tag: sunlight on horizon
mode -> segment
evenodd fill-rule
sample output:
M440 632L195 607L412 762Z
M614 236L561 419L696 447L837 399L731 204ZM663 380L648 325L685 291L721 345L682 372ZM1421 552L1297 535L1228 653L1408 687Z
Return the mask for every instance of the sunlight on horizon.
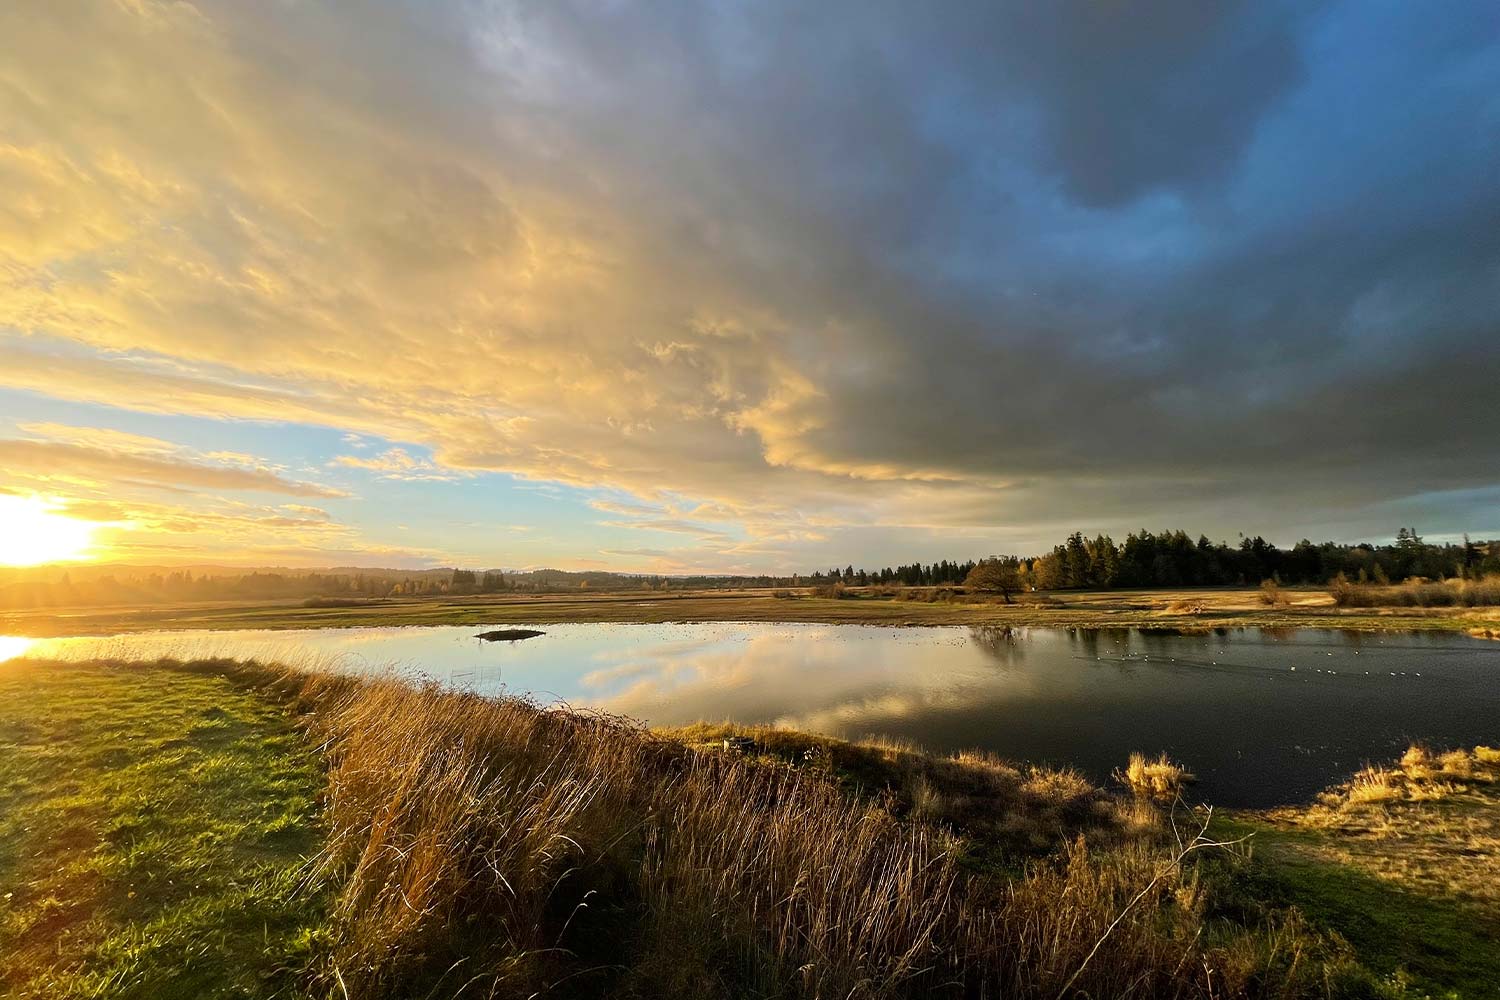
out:
M22 636L0 635L0 664L22 656L36 640Z
M98 553L92 551L95 533L103 524L69 516L62 512L64 508L58 501L38 496L26 497L0 495L0 565L17 567L32 566L55 561L90 560L98 558Z

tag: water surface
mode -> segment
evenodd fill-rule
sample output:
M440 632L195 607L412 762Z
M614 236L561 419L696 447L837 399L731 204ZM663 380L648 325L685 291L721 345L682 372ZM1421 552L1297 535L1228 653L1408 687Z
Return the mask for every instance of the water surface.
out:
M1414 739L1442 747L1500 743L1500 644L1451 634L1379 634L1317 630L1225 629L1199 635L1113 630L758 624L543 624L544 636L519 642L484 643L473 636L489 626L145 633L98 639L0 640L0 655L33 655L295 655L307 650L335 658L330 665L351 671L398 669L485 693L509 692L627 715L660 726L706 719L778 724L854 738L872 734L908 739L937 751L979 747L1016 759L1076 766L1102 782L1134 751L1167 752L1199 774L1195 796L1226 806L1260 806L1307 799L1368 761L1390 759Z

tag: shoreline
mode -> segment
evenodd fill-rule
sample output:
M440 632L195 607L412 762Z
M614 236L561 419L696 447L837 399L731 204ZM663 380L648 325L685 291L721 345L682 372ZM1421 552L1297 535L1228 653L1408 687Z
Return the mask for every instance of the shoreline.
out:
M843 599L808 596L778 597L768 590L477 597L399 598L353 607L309 607L294 602L217 602L189 605L137 605L94 608L41 608L0 612L0 634L42 638L107 635L158 630L269 630L409 626L542 626L558 624L841 624L889 627L952 626L1031 627L1069 629L1158 628L1202 633L1218 628L1323 629L1371 632L1445 632L1500 639L1500 608L1337 608L1324 590L1288 590L1288 604L1272 608L1260 604L1256 590L1238 589L1062 592L1003 603L997 600L925 601L861 596Z

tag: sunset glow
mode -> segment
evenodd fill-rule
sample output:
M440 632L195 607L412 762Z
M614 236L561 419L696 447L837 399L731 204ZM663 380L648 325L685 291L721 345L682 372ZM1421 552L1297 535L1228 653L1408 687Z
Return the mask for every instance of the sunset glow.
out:
M40 497L0 496L0 565L21 566L93 558L94 534L102 525L96 522L73 518L61 512L62 504Z
M23 655L36 640L22 636L0 635L0 664Z

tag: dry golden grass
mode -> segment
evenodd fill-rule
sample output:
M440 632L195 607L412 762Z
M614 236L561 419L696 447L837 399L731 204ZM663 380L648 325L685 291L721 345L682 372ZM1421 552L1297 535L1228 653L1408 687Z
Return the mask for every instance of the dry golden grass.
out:
M1339 607L1491 607L1500 605L1500 576L1487 576L1480 579L1435 581L1414 579L1398 584L1367 584L1351 582L1341 576L1334 583L1329 592Z
M1226 626L1444 630L1488 629L1500 634L1500 617L1494 609L1422 606L1339 608L1326 589L1281 589L1287 603L1268 607L1256 589L1226 588L1138 591L1067 591L1018 595L1012 605L993 595L960 595L951 588L885 588L846 588L845 599L815 597L803 590L692 591L390 599L367 607L306 608L295 602L248 604L228 602L65 609L0 610L0 633L35 637L122 633L156 629L277 629L409 625L477 625L600 622L654 623L728 621L1091 628L1138 627L1200 628Z
M1071 772L1019 767L976 752L936 758L896 743L850 744L776 730L696 736L696 745L616 719L425 687L218 660L154 666L227 677L292 709L326 762L327 793L320 825L329 833L317 867L335 897L309 994L363 1000L393 997L917 997L1308 998L1340 995L1341 982L1369 983L1347 952L1286 913L1263 909L1226 920L1221 886L1196 860L1226 851L1144 801L1115 800Z
M339 888L326 972L330 992L356 1000L396 996L843 997L1315 997L1352 968L1349 957L1288 916L1235 925L1211 917L1213 889L1201 880L1192 858L1216 847L1189 835L1175 841L1157 812L1153 836L1120 839L1123 814L1148 823L1141 806L1118 816L1098 807L1102 795L1072 774L1015 768L972 753L918 765L916 751L893 745L864 747L898 772L887 794L860 795L816 762L797 766L756 754L701 750L619 720L381 680L358 680L218 662L192 667L225 672L293 704L328 761L326 877ZM986 801L1005 801L1028 831L1050 810L1061 839L1055 851L1011 869L987 871L960 863L961 841Z
M1364 806L1376 804L1431 801L1474 792L1500 781L1500 752L1488 747L1478 747L1471 751L1459 749L1438 754L1423 746L1413 745L1407 749L1396 764L1389 766L1366 766L1345 784L1324 793L1320 798L1320 807L1309 814L1334 823L1338 818L1361 814Z
M1355 867L1402 886L1475 903L1500 916L1500 750L1486 747L1437 753L1414 745L1394 765L1365 767L1348 782L1323 794L1312 808L1276 810L1271 815L1280 824L1318 832L1318 852L1322 857Z
M979 850L987 861L1016 864L1026 857L1050 851L1081 833L1095 846L1117 843L1125 839L1165 835L1160 812L1105 793L1077 771L1012 763L977 749L947 755L931 754L911 745L883 738L849 741L794 730L727 723L700 723L659 732L701 751L729 753L762 762L779 762L822 773L856 794L868 796L893 815L923 820L960 835L955 849L965 857Z
M1185 789L1196 778L1185 767L1172 761L1164 753L1155 759L1149 759L1140 753L1132 753L1125 769L1116 774L1117 779L1130 788L1138 797L1159 801L1171 802L1179 798Z

